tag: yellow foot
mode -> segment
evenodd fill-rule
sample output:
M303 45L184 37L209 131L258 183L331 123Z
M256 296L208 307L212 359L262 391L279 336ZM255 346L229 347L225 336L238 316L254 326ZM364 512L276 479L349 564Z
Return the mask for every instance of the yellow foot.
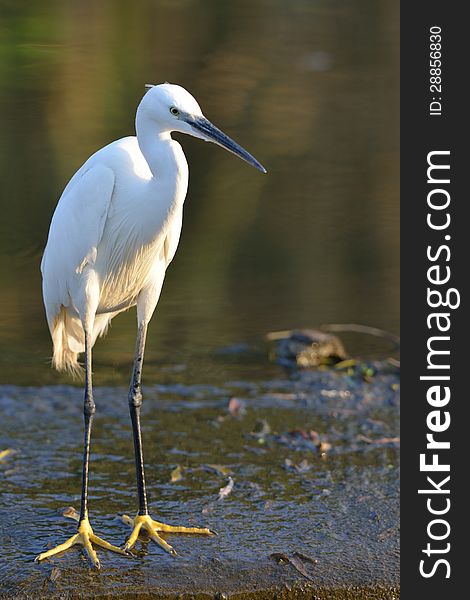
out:
M92 543L103 548L110 550L119 554L129 556L125 551L109 543L95 535L87 518L79 522L77 533L70 538L64 543L57 546L56 547L37 556L35 560L38 562L64 551L75 545L82 545L87 556L93 566L98 569L101 567L96 553L92 546Z
M138 515L133 519L126 515L122 515L123 522L133 528L133 530L124 547L124 551L127 552L133 548L137 540L141 530L146 531L150 538L157 544L167 552L176 556L176 552L158 533L180 533L210 535L214 535L216 533L207 528L185 527L168 525L154 520L148 515Z

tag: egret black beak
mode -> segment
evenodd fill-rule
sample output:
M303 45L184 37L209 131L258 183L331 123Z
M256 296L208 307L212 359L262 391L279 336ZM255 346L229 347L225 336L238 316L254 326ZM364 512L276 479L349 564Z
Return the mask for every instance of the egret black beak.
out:
M208 141L211 141L231 152L256 168L263 173L267 172L265 168L249 153L204 117L188 115L183 119Z

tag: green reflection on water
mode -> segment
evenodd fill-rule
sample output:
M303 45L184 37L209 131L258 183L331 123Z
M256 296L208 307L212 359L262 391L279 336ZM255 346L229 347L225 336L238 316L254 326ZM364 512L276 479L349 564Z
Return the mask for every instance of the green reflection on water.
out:
M339 4L322 1L230 2L188 0L147 2L4 2L0 27L0 113L1 117L0 166L2 177L0 237L0 383L40 384L64 381L46 366L51 349L40 293L39 263L52 213L64 184L90 153L114 139L133 133L134 112L146 82L172 81L184 85L196 96L208 117L256 155L269 171L265 177L214 146L184 138L183 143L191 171L182 242L171 267L150 333L147 364L195 363L201 381L207 369L223 377L227 374L208 358L207 351L219 346L252 339L270 330L337 322L360 322L398 331L398 10L395 2L357 0ZM135 318L132 312L116 319L106 341L96 345L96 382L126 382L134 345ZM146 369L147 382L161 378L156 369Z

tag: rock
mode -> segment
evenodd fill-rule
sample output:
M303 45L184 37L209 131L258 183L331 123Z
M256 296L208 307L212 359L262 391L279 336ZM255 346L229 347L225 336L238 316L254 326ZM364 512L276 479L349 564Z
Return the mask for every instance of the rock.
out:
M267 334L267 340L275 342L275 356L278 363L289 368L297 367L300 368L314 368L323 365L332 365L347 358L347 354L341 341L337 336L317 330L311 329L304 329L302 330L297 330L274 332Z

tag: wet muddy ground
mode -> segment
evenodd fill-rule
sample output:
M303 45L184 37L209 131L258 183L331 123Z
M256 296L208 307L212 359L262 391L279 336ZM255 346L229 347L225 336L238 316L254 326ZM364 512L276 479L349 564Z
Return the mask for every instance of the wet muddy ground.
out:
M78 547L39 565L32 561L36 554L63 541L74 532L75 522L61 513L66 506L79 507L82 443L82 391L75 387L0 387L1 448L13 450L0 460L2 552L0 558L1 588L5 598L63 598L94 597L145 598L195 596L280 597L339 598L398 598L399 574L398 375L389 372L366 378L351 370L301 371L288 375L279 369L276 379L228 382L222 386L169 384L144 388L143 429L150 506L153 516L169 523L207 526L217 531L218 537L170 536L169 540L179 554L173 558L147 541L138 542L138 557L126 558L100 550L101 572L92 572ZM99 387L94 391L98 410L93 433L90 485L90 519L96 533L116 545L124 543L128 531L117 515L136 511L136 494L131 429L127 411L127 394L124 388Z

